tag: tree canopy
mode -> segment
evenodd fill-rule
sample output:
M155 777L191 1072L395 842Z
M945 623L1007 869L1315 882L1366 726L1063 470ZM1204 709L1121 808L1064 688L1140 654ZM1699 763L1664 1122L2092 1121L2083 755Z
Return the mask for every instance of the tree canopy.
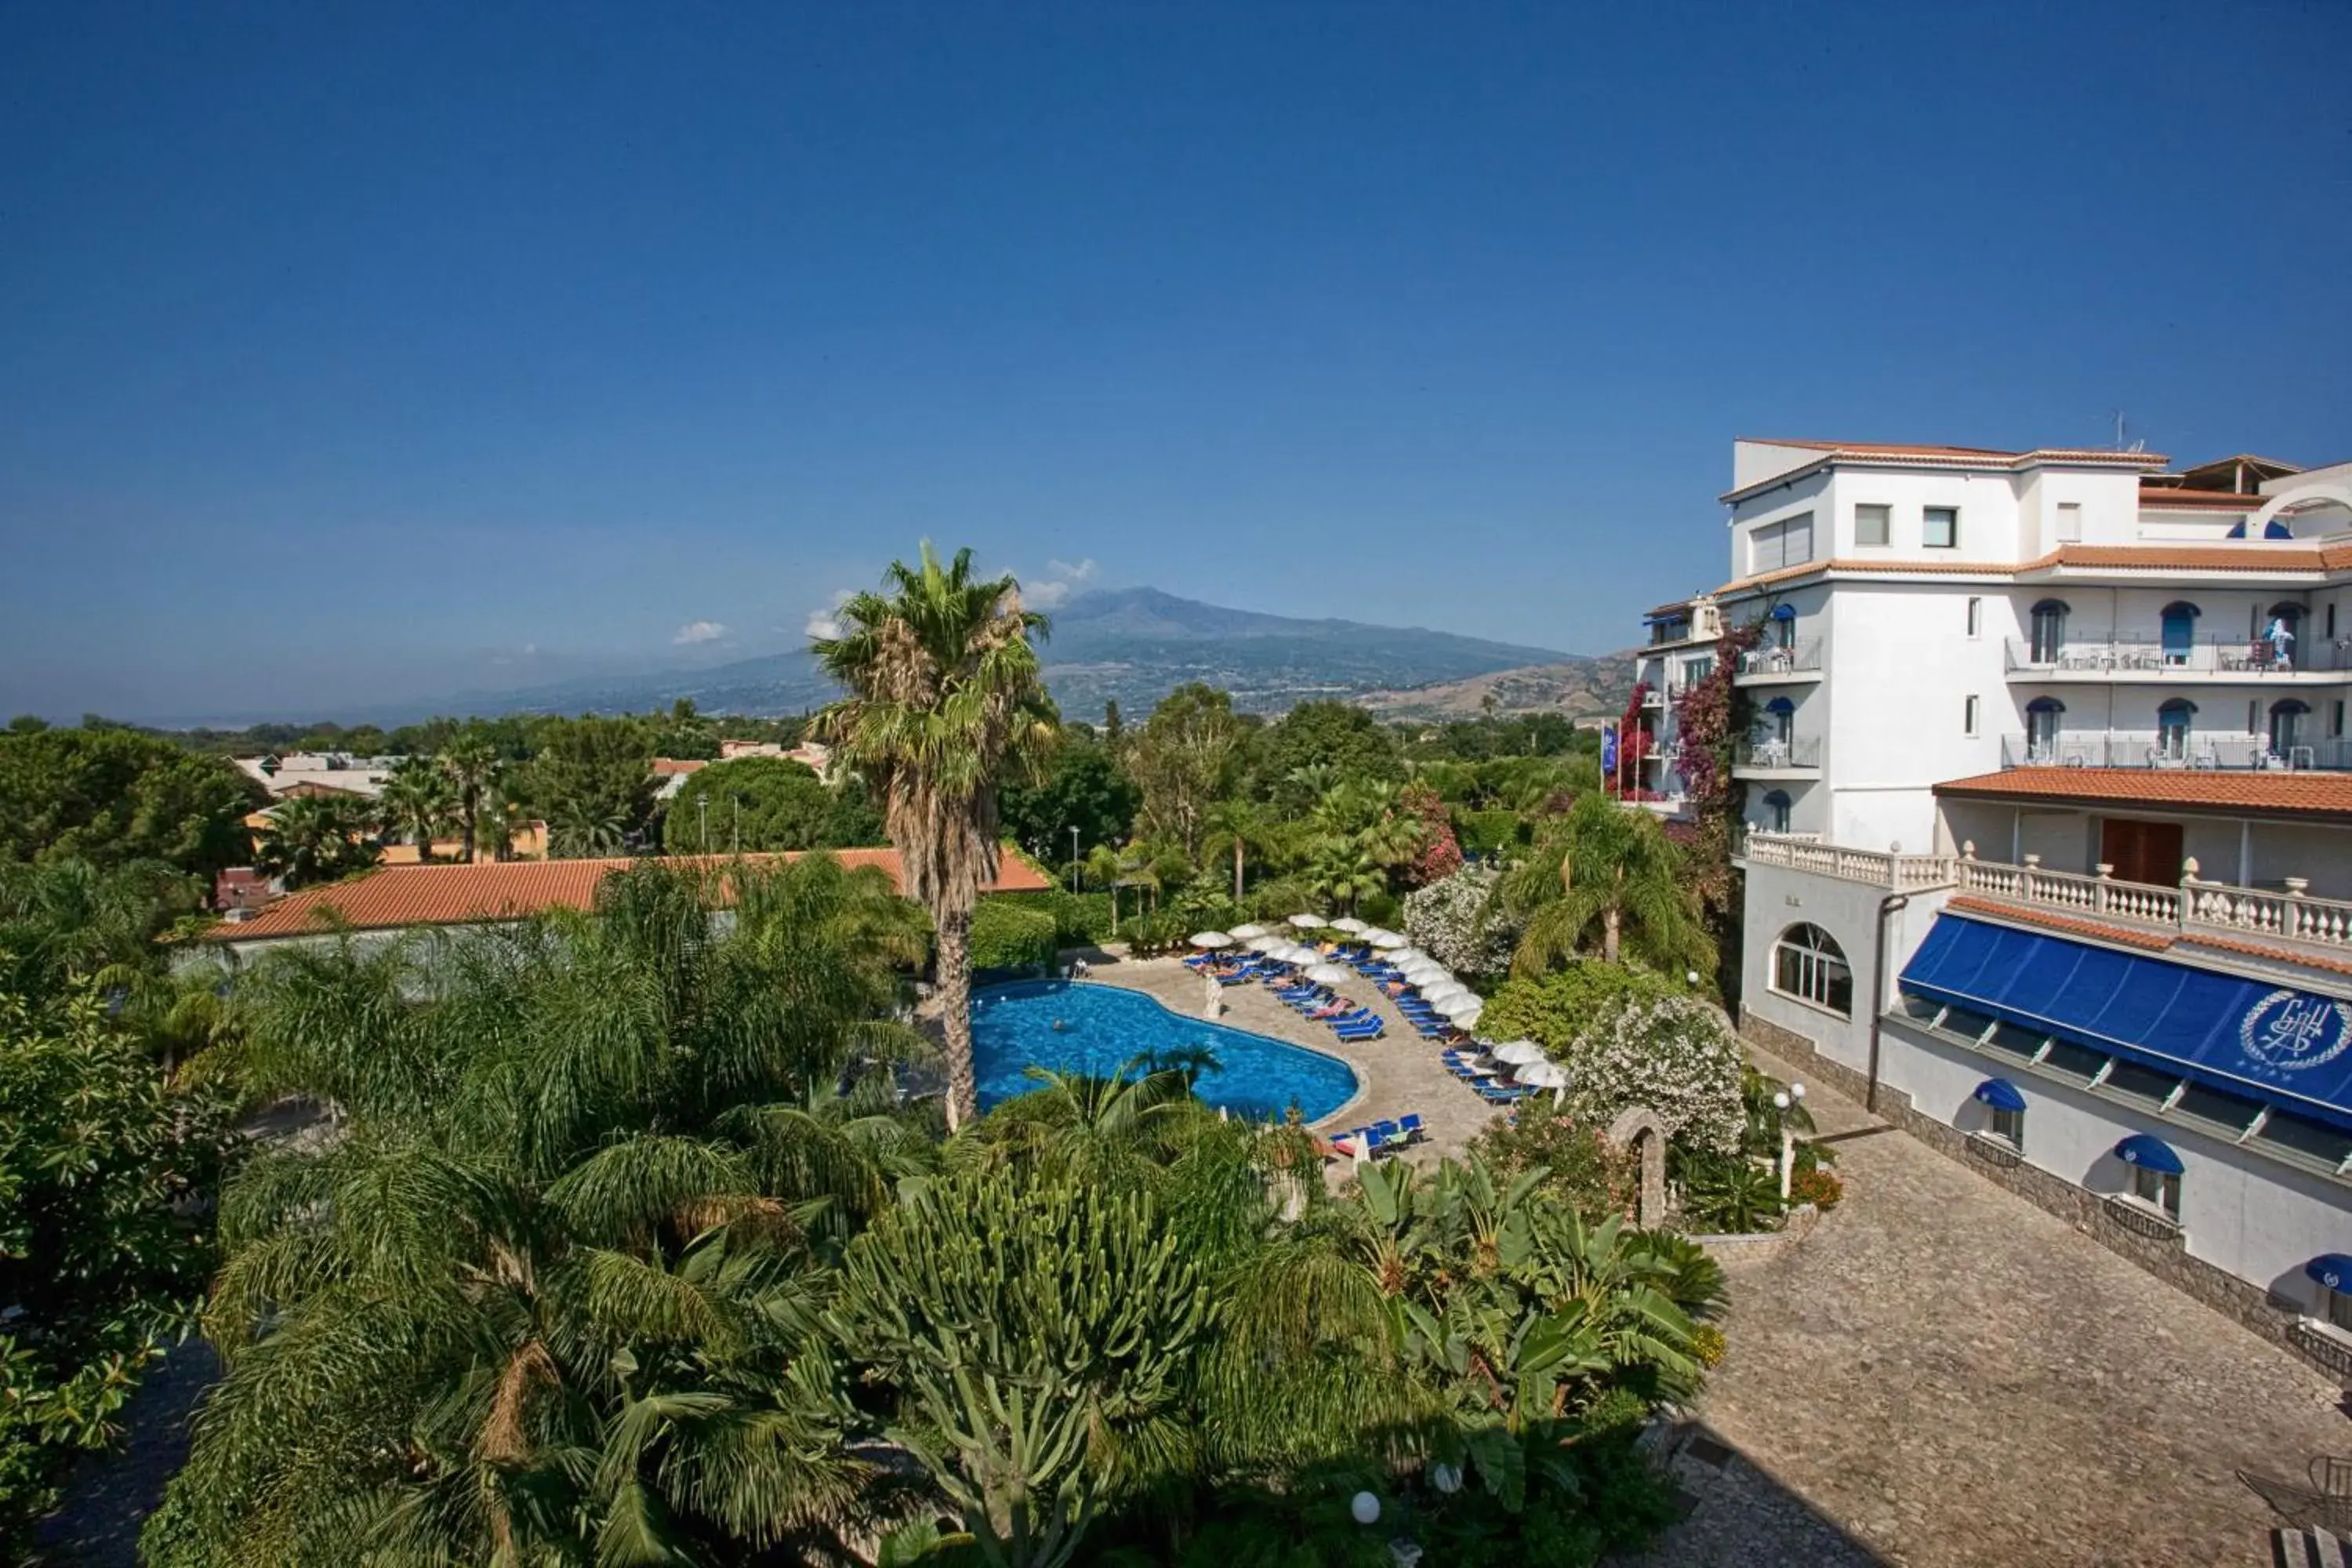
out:
M249 858L249 837L241 818L267 802L262 789L224 759L196 754L173 742L124 729L45 729L0 731L0 861L76 858L104 868L136 860L158 860L203 879Z
M845 802L840 792L828 788L807 765L786 758L748 756L709 764L689 775L667 805L663 825L663 848L673 854L728 853L854 847L880 842L879 823L859 799Z

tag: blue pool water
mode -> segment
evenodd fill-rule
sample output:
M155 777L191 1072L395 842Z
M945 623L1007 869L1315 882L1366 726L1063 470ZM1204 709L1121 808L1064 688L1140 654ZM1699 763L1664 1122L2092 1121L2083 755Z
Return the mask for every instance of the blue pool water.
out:
M1256 1120L1280 1117L1295 1100L1308 1122L1332 1113L1356 1093L1354 1071L1341 1059L1262 1036L1173 1013L1148 995L1107 985L1052 982L1020 983L975 992L971 1007L979 1099L983 1109L1036 1088L1024 1074L1030 1065L1108 1076L1139 1055L1196 1046L1206 1047L1220 1065L1199 1079L1195 1090L1204 1101Z

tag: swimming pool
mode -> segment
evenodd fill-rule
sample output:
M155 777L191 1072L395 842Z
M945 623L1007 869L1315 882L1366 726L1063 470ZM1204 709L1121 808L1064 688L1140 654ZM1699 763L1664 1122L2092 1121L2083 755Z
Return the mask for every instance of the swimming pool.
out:
M1204 1101L1255 1119L1279 1118L1295 1101L1309 1123L1335 1112L1358 1091L1356 1074L1344 1060L1260 1035L1173 1013L1148 995L1113 986L1054 981L1020 983L975 992L971 1008L979 1100L983 1109L1036 1088L1024 1071L1032 1065L1108 1076L1139 1055L1203 1046L1217 1058L1219 1068L1200 1077L1195 1090Z

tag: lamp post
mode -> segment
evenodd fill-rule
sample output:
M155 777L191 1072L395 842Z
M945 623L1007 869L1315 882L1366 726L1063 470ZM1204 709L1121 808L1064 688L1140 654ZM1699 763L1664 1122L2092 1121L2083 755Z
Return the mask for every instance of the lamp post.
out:
M1790 1195L1795 1136L1785 1114L1804 1097L1806 1091L1801 1082L1796 1082L1774 1095L1773 1104L1781 1114L1779 1120L1781 1144L1779 1173L1780 1195L1785 1206Z
M1079 840L1079 828L1076 824L1069 826L1072 842L1072 891L1075 896L1079 890L1079 867L1078 860Z

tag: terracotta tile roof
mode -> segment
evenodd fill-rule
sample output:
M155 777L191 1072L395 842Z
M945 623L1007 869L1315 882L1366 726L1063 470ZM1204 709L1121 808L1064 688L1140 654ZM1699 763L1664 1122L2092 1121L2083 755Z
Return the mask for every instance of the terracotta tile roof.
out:
M2352 568L2352 542L2320 546L2236 540L2224 544L2092 545L2069 543L2038 559L2019 563L1839 558L1808 563L1732 580L1711 591L1714 595L1736 595L1824 573L1895 579L1916 575L1971 575L2016 577L2069 570L2098 571L2117 569L2263 574L2312 573Z
M651 763L652 773L658 778L690 774L709 765L707 760L656 758Z
M1948 899L1945 909L1959 913L1980 914L2139 948L2150 952L2162 952L2173 946L2175 939L2170 933L2113 925L1965 894Z
M2218 491L2191 489L2162 485L2143 479L2139 490L2139 504L2143 509L2155 508L2161 510L2210 510L2250 512L2259 509L2270 498Z
M203 941L236 942L295 935L328 929L328 910L353 929L384 929L518 919L561 909L586 910L606 875L642 862L623 858L452 865L385 866L347 881L302 890L275 901L248 921L219 923L203 933ZM1023 858L1008 848L1000 858L999 876L990 891L1038 891L1052 885ZM898 852L887 847L834 850L835 858L849 867L877 866L899 880ZM724 867L728 857L683 857L666 862L683 866ZM799 853L745 856L754 863L798 859Z
M2294 772L2044 767L2008 770L1951 781L1934 786L1937 796L2045 800L2084 805L2130 805L2317 818L2352 825L2352 773L2306 771Z
M1879 462L1937 468L2002 468L2016 472L2052 463L2137 468L2162 468L2168 459L2160 454L2084 448L2037 448L2021 452L1947 446L1787 440L1765 437L1741 437L1752 443L1820 452L1820 458L1724 492L1719 499L1729 503L1773 489L1841 461Z
M1957 895L1947 900L1946 909L1959 913L1982 916L2048 929L2151 952L2169 952L2192 956L2187 950L2210 949L2341 974L2352 974L2352 961L2194 931L2181 933L2115 925L1969 895Z

